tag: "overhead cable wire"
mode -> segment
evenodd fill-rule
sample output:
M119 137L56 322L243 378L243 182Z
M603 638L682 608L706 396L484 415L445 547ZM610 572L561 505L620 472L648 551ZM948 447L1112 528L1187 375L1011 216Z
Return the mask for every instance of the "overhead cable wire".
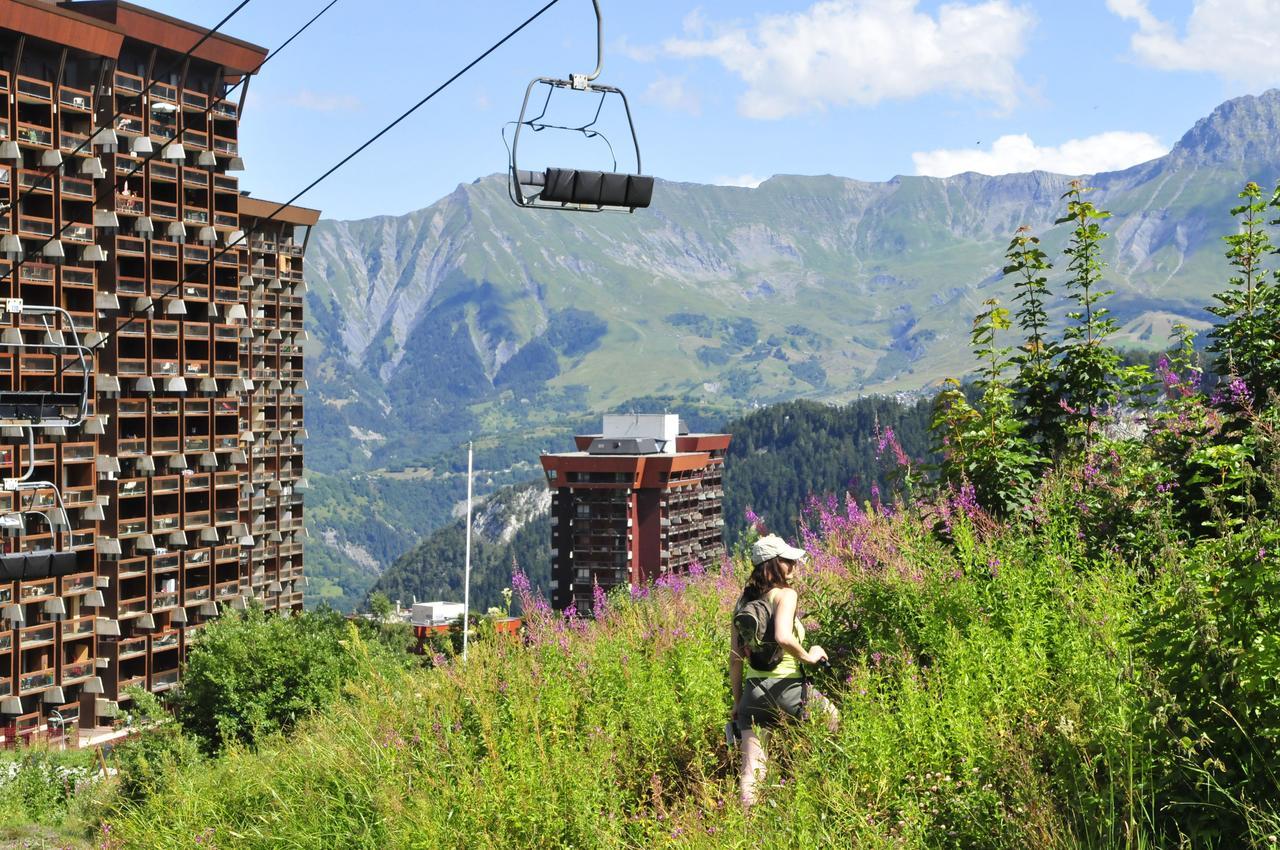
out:
M180 68L193 54L202 45L252 0L242 0L211 29L207 31L185 52L180 56L161 74L154 76L140 95L144 96L150 94L150 90L161 78L169 76ZM35 192L42 189L55 175L61 172L62 166L57 166L45 173L21 195L13 208L16 213L24 202ZM74 156L82 152L86 145L91 145L103 128L99 127L67 155ZM0 276L0 283L10 279L25 262L25 253ZM108 121L108 129L114 129L116 120L124 114L122 110L116 112ZM36 249L36 253L62 235L60 230L56 235L52 235Z
M371 145L447 88L453 83L560 2L560 0L551 0L503 37L352 151L327 170L273 210L268 216L257 219L260 224L270 221L295 202L349 162ZM159 295L151 299L152 307L131 310L128 320L114 331L107 334L91 349L95 351L104 346L112 334L119 334L149 309L154 309L155 301L169 297L192 279L185 276ZM225 247L211 258L211 263L248 240L242 231L241 239Z
M264 66L336 4L340 0L331 0L324 7L280 45L272 51L256 66L242 75L240 80L228 88L221 96L224 100ZM177 135L165 140L154 150L134 166L128 173L116 178L115 188L119 188L119 181L126 180L134 176L148 163L163 152L166 147L177 140ZM212 112L214 105L211 98L210 105L203 110L202 117L206 117Z

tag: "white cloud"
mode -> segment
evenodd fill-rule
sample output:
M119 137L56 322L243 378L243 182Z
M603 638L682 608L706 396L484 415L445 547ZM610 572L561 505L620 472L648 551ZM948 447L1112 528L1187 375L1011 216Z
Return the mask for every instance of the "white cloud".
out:
M1092 174L1123 169L1165 155L1169 149L1151 134L1138 132L1110 131L1079 139L1069 140L1058 146L1037 146L1027 134L1000 136L988 149L942 149L912 154L916 172L920 175L943 177L970 171L991 175L1041 170L1070 175Z
M1183 34L1179 35L1172 23L1158 18L1149 9L1149 0L1107 0L1107 7L1120 18L1134 21L1138 28L1131 38L1130 45L1136 58L1143 63L1162 70L1187 70L1212 72L1233 80L1280 81L1280 0L1195 0Z
M750 173L746 173L736 176L727 176L717 177L712 181L713 185L747 188L755 189L767 178L757 176Z
M651 45L633 44L624 36L615 40L608 53L617 53L637 62L651 62L658 57L658 48Z
M293 107L310 111L325 112L354 111L362 108L362 103L358 97L351 95L319 93L304 89L286 98L286 102Z
M650 84L641 97L643 101L657 105L668 110L681 111L696 116L701 114L702 108L701 99L697 93L689 88L684 77L672 77L661 75Z
M663 46L669 54L688 58L714 58L748 85L739 102L739 112L751 118L774 119L837 106L875 104L883 100L909 98L940 91L986 99L1005 110L1015 105L1023 86L1014 64L1023 51L1033 20L1030 11L1007 0L944 3L934 15L917 9L918 0L819 0L803 12L763 15L752 28L710 25L696 12L686 19L686 37L668 40Z

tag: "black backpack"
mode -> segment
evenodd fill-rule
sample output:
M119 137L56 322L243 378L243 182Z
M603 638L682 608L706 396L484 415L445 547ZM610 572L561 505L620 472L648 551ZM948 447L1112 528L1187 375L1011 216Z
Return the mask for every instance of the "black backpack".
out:
M774 608L764 597L746 602L740 601L734 610L733 625L742 645L748 650L750 667L764 671L771 671L779 665L783 657L782 647L773 640L773 626Z

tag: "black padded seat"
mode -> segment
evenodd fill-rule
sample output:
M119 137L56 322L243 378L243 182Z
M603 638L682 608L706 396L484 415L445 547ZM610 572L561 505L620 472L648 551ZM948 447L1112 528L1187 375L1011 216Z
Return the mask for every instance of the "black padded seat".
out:
M545 173L544 188L539 196L540 200L556 203L588 205L602 207L635 209L648 207L652 201L654 178L650 176L610 172L586 171L571 169L548 168Z
M62 393L35 391L0 391L0 419L38 421L59 418L65 408L80 408L82 396L76 393Z
M15 553L0 555L0 580L13 581L36 579L72 574L79 571L77 552L66 551L58 552L46 550L21 553Z

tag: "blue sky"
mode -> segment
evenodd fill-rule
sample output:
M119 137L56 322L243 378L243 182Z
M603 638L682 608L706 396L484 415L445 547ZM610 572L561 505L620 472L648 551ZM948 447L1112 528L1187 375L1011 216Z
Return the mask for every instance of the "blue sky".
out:
M749 184L777 173L832 174L882 181L898 174L1002 173L1037 168L1082 173L1119 168L1160 155L1222 100L1280 85L1280 0L711 0L602 0L607 20L603 81L624 89L632 102L647 173L673 180ZM240 143L248 166L241 185L262 197L283 201L541 6L543 0L489 0L460 4L429 0L342 0L252 81ZM528 79L590 70L594 63L594 21L589 0L562 0L553 10L298 203L322 208L327 218L354 218L406 212L429 205L462 183L506 168L501 125L515 118ZM273 48L324 4L319 0L257 0L226 24L225 32ZM235 5L230 0L139 0L164 12L211 26ZM558 158L544 133L545 165L577 165L569 139Z

